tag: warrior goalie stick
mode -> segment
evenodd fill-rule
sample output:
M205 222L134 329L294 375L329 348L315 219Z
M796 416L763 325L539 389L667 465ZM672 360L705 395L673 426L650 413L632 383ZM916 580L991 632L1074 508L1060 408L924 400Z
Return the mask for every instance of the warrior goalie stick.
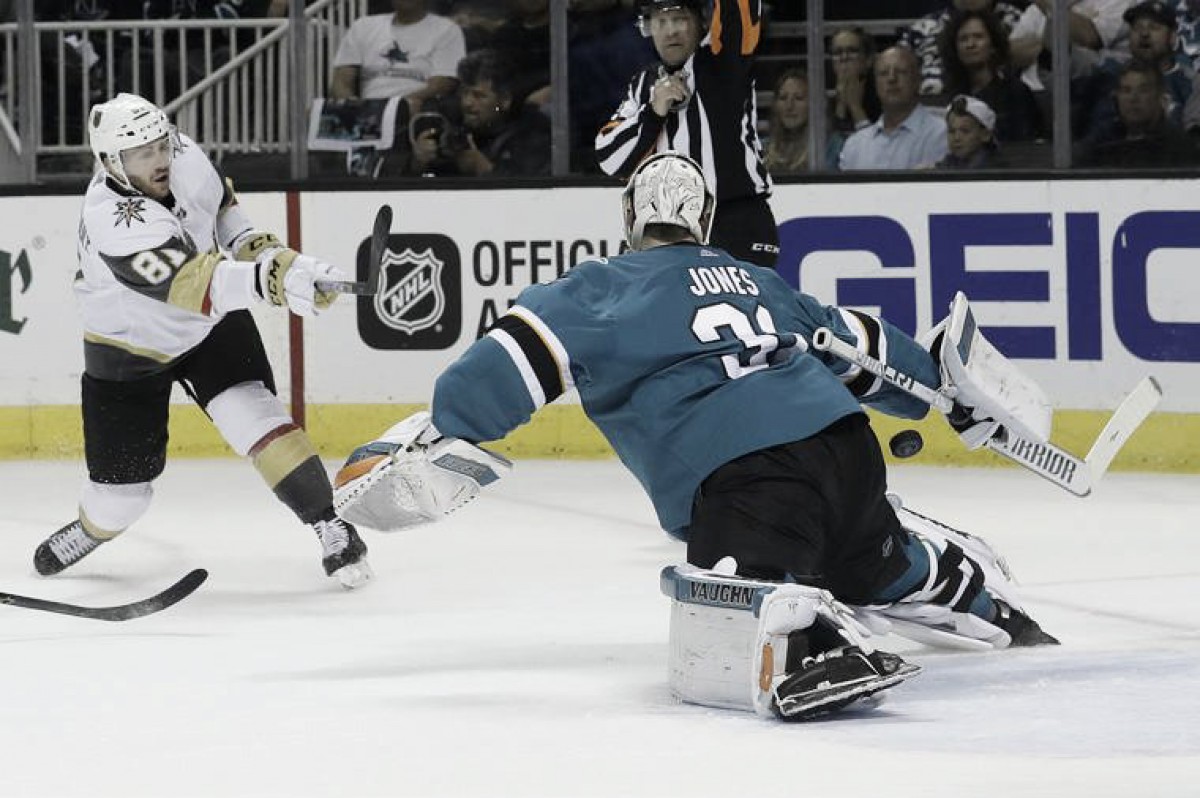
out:
M123 621L138 618L158 612L175 604L195 591L209 577L205 569L195 569L171 586L151 597L131 603L105 607L90 607L35 598L0 592L0 604L105 621Z
M1048 442L1031 441L1017 436L1010 429L986 442L988 448L1026 468L1076 496L1084 497L1090 494L1093 486L1103 475L1120 449L1157 405L1162 395L1161 388L1153 377L1145 377L1127 396L1113 414L1084 460ZM814 332L812 344L814 349L828 352L903 390L944 413L949 413L954 403L949 396L922 383L835 337L828 328L820 328Z
M375 218L370 243L367 279L361 282L345 281L317 281L316 286L320 291L362 295L376 295L379 287L379 273L391 230L393 215L391 207L385 203L379 209Z

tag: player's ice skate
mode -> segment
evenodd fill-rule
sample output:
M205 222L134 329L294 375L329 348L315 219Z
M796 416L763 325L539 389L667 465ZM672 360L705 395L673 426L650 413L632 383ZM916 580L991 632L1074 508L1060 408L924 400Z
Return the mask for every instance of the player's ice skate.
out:
M312 525L321 543L323 550L322 564L327 575L336 578L345 588L352 589L362 586L373 577L373 572L366 558L367 548L353 525L335 516L327 520L320 520Z
M54 533L36 548L33 560L36 571L44 576L57 574L85 557L106 541L91 536L84 530L80 521L76 519Z

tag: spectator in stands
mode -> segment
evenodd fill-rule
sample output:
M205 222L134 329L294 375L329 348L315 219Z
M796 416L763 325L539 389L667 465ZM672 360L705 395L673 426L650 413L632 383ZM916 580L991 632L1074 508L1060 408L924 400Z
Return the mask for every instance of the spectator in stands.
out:
M549 0L509 0L510 16L492 35L490 49L494 49L516 68L515 102L527 103L541 109L547 108L551 98L550 75L550 53Z
M461 130L443 136L439 131L414 129L412 159L407 174L517 177L548 175L550 170L550 130L547 118L529 105L516 102L517 78L514 67L495 51L485 49L467 55L459 64L458 75L460 82L459 95L463 126Z
M1069 9L1068 29L1071 46L1071 77L1076 78L1088 75L1106 58L1114 58L1120 61L1128 60L1128 28L1122 17L1123 12L1133 4L1133 0L1072 0ZM1052 26L1048 24L1056 0L1032 0L1010 35L1013 66L1020 70L1035 64L1044 49L1047 53L1051 44Z
M1120 72L1116 97L1118 121L1110 136L1087 144L1077 162L1082 166L1105 167L1173 167L1194 165L1198 162L1196 145L1182 131L1169 123L1162 101L1164 82L1162 72L1152 65L1139 61L1131 61Z
M761 146L756 128L757 100L754 68L761 36L761 0L723 0L709 9L706 0L641 0L640 25L644 35L652 39L659 59L632 75L625 97L595 137L596 159L607 174L627 176L651 153L669 151L683 152L699 163L715 195L717 204L708 240L740 259L773 268L778 252L778 230L769 201L772 186L769 173L761 160Z
M945 96L942 57L939 47L939 42L942 32L954 11L981 11L995 14L1006 34L1010 32L1021 16L1020 8L1004 0L952 0L943 9L916 20L912 25L901 32L899 43L913 50L920 62L921 76L919 88L921 96L936 98Z
M1184 110L1192 93L1195 74L1186 58L1176 52L1176 16L1174 10L1160 0L1147 0L1127 10L1123 16L1130 28L1129 45L1131 60L1149 65L1161 71L1165 90L1163 97L1168 122L1177 127L1184 125ZM1119 75L1124 64L1111 58L1102 63L1093 75L1075 82L1072 88L1072 104L1075 111L1075 125L1076 137L1102 138L1107 136L1117 121L1115 97Z
M1008 40L999 21L992 13L974 11L961 11L953 14L943 29L941 45L944 85L953 96L968 95L984 101L995 116L994 134L1001 142L1022 141L1045 138L1045 126L1037 102L1028 86L1008 71Z
M1177 48L1180 54L1186 57L1194 71L1200 72L1200 0L1174 0L1172 4L1175 10L1177 25Z
M839 29L831 36L829 47L829 56L832 62L834 95L830 102L829 116L831 132L847 136L868 125L880 115L880 105L872 77L875 49L873 38L861 27Z
M808 78L806 72L798 68L784 70L776 82L771 110L768 132L765 144L764 163L773 176L800 174L806 170L808 163Z
M875 63L875 81L881 104L881 117L869 126L858 131L847 140L841 152L839 165L842 170L879 170L908 169L933 166L944 157L947 151L946 126L940 116L918 102L919 76L919 63L913 51L904 47L893 47L880 54Z
M971 170L1003 167L998 155L998 147L995 135L997 117L993 110L982 100L966 95L961 95L954 98L948 106L946 117L948 151L947 156L936 164L936 168L950 170Z
M463 30L467 53L493 46L494 33L503 26L509 14L509 0L454 0L453 2L432 0L436 5L429 9L433 13L445 15Z
M465 54L464 34L457 25L445 17L426 12L426 0L392 0L393 13L365 16L354 23L342 40L335 60L329 95L333 99L404 97L410 113L421 111L425 102L449 95L457 88L456 68Z

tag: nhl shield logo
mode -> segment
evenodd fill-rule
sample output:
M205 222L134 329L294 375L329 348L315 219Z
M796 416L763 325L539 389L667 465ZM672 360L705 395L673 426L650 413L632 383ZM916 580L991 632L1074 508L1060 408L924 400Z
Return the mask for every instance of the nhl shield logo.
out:
M380 320L388 327L410 335L430 327L438 321L446 307L446 298L442 287L441 272L444 264L429 247L418 252L406 247L398 254L390 250L386 251L380 268L382 288L374 299L375 308Z

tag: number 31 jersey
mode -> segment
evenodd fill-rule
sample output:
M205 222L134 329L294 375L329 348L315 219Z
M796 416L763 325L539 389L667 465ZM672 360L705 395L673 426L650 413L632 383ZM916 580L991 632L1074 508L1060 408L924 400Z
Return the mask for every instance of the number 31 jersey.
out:
M831 356L809 349L812 333L821 327L927 384L938 385L937 367L928 353L903 332L868 314L824 305L790 288L774 271L736 260L720 250L691 244L676 244L580 264L556 282L526 288L508 313L437 380L432 419L442 433L476 442L496 440L526 421L534 411L571 388L577 388L583 408L650 496L664 530L685 537L693 498L700 483L718 467L745 454L814 435L838 419L860 411L860 400L896 415L920 419L928 406Z
M212 311L208 290L214 270L222 258L217 249L216 218L229 196L221 176L206 155L188 137L180 135L171 168L171 197L162 203L139 193L125 192L101 170L94 176L85 194L78 243L80 270L74 285L83 321L86 371L94 377L112 380L129 380L159 371L201 342L222 317Z

